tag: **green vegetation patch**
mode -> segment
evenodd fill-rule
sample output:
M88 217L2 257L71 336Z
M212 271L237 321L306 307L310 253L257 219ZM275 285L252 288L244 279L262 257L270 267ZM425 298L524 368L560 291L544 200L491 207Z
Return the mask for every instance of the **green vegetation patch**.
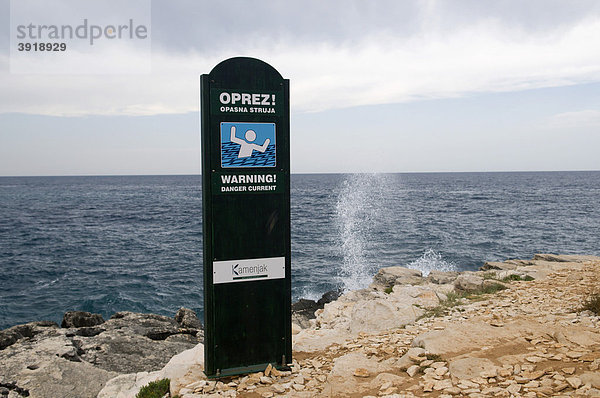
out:
M135 398L161 398L170 391L170 379L167 378L151 382L147 385L141 388Z
M449 314L449 310L462 304L462 299L468 299L474 301L483 300L483 295L496 293L496 292L507 289L507 287L500 283L492 283L476 291L460 292L453 291L446 294L446 299L440 302L438 306L426 309L425 313L416 320L432 317L441 317Z
M389 294L393 292L393 286L385 288L384 292L387 294Z
M584 301L580 310L581 311L586 311L584 310L590 311L597 315L600 315L600 293L596 292L589 295Z
M529 275L522 276L517 274L512 274L508 276L503 278L501 281L503 282L518 281L531 281L535 279Z
M504 285L499 283L493 283L488 285L481 288L481 290L473 292L472 294L476 295L487 294L492 294L502 290L504 290L508 288Z
M491 279L497 279L497 274L494 272L487 272L483 274L483 278L484 280Z
M435 362L444 361L440 355L438 354L426 354L426 358L429 360L433 360Z
M427 309L424 314L419 317L418 319L433 317L440 317L448 314L449 310L450 309L457 306L461 304L461 300L464 296L463 294L459 294L455 292L450 292L446 294L446 299L440 302L438 306Z

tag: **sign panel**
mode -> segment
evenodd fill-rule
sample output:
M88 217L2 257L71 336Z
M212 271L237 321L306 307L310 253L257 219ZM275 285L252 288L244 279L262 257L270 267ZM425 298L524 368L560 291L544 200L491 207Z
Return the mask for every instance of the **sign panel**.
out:
M205 372L209 378L215 378L264 370L268 364L281 368L291 362L291 254L290 231L289 84L274 68L260 60L249 58L232 58L217 65L210 73L201 77L201 98L203 219L205 339Z
M279 279L285 278L285 257L277 257L273 258L237 260L218 261L213 263L213 283L216 284L222 283L243 282L254 280Z

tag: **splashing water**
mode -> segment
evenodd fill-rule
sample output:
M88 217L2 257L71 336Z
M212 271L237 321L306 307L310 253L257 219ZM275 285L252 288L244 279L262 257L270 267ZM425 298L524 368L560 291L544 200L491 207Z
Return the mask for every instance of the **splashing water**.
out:
M432 249L427 249L420 258L410 263L407 268L419 270L422 272L423 276L427 276L430 272L434 270L443 271L457 271L456 266L452 262L448 262L442 259L442 255Z
M340 247L343 264L339 277L341 286L346 290L354 290L365 288L372 280L374 264L370 264L366 255L369 250L369 243L375 240L373 236L373 227L378 223L385 204L383 194L389 184L386 176L378 174L355 174L347 177L342 186L336 205L336 219L341 243Z

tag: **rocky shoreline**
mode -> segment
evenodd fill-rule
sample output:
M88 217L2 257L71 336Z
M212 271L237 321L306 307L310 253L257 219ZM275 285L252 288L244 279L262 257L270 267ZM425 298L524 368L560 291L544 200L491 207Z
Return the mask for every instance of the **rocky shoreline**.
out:
M64 315L61 326L49 321L35 322L19 325L0 331L0 397L60 397L95 398L106 382L122 374L162 368L174 356L203 342L203 331L200 322L192 310L181 308L173 318L151 314L141 314L129 312L118 312L105 322L101 315L71 310Z
M65 316L64 327L40 321L0 331L0 395L12 397L134 397L140 387L151 381L167 377L171 379L171 396L190 398L202 396L251 397L407 397L420 396L443 397L491 397L600 396L600 316L580 308L585 297L600 288L600 257L540 254L529 260L511 260L485 263L478 272L431 272L426 278L418 271L400 267L383 268L378 272L369 288L345 293L329 292L318 302L304 300L294 304L293 327L294 362L289 372L270 368L260 373L217 381L207 381L202 372L203 358L202 331L194 313L182 309L175 318L119 312L107 321L92 318L91 314Z

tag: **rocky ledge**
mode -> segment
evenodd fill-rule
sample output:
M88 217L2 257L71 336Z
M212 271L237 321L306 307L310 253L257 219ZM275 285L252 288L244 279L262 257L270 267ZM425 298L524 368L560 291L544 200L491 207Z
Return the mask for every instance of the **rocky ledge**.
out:
M16 333L22 336L0 351L0 362L11 361L10 369L1 372L14 376L1 385L15 397L30 393L32 397L86 397L102 388L97 398L133 398L142 386L159 379L171 378L170 397L191 398L204 396L217 397L496 397L600 396L600 316L581 307L585 299L600 286L600 257L539 254L532 259L485 263L478 272L432 272L425 277L418 271L400 267L383 268L378 272L369 288L343 294L328 292L319 302L303 301L295 304L293 320L293 364L289 370L278 370L269 366L263 372L219 380L207 380L203 374L203 344L198 344L172 357L166 365L156 371L159 359L136 366L137 359L123 354L109 359L109 348L103 360L93 360L93 344L78 346L86 333L109 323L63 329L45 324L29 324L32 331L13 329L7 341ZM66 354L56 349L32 348L54 338L61 342L49 347L74 347ZM164 352L151 351L142 355L141 361L170 357ZM61 370L68 364L80 364L83 381L77 379L77 373ZM163 341L191 339L192 333L169 334ZM148 342L154 339L141 329L136 334ZM40 352L39 363L32 361L32 352ZM184 325L166 318L179 331ZM151 328L155 337L168 335ZM41 333L49 333L45 339L38 338ZM124 368L118 366L132 366L128 374ZM43 369L41 378L33 372ZM72 362L78 356L82 362ZM100 366L110 362L112 367Z
M419 271L398 267L380 269L369 289L349 292L316 310L314 319L295 317L294 358L290 371L283 371L268 367L264 372L216 381L206 379L203 374L203 348L201 344L176 356L160 372L125 375L109 381L99 397L134 397L139 388L150 381L166 377L171 379L171 395L183 398L208 397L446 397L511 397L600 396L600 316L581 309L583 300L600 287L600 257L540 254L529 260L511 260L487 263L477 272L432 272L424 278Z
M192 310L181 308L173 318L151 314L143 314L128 312L118 312L106 321L98 314L76 311L66 312L60 328L55 322L44 321L28 323L0 331L0 397L60 397L95 398L106 382L120 374L160 369L175 355L196 346L203 341L203 331L200 322Z

